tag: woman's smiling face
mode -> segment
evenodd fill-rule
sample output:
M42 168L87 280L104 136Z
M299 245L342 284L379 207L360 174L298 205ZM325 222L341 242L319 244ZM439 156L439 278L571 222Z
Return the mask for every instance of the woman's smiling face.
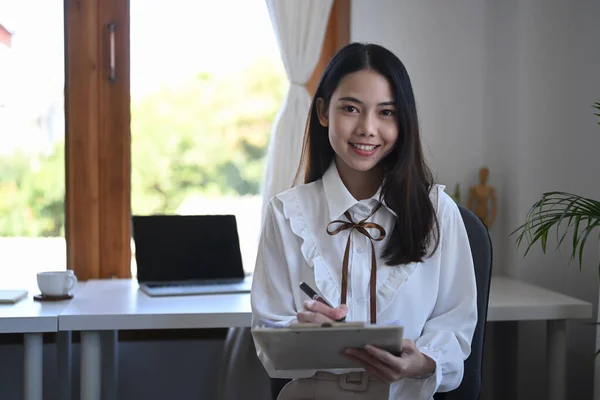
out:
M391 86L386 77L370 69L366 69L346 75L340 82L327 108L322 98L317 100L317 107L320 123L328 128L329 140L336 154L336 162L339 170L350 169L359 172L366 172L371 170L379 164L394 148L398 135L398 126L395 105L395 100Z

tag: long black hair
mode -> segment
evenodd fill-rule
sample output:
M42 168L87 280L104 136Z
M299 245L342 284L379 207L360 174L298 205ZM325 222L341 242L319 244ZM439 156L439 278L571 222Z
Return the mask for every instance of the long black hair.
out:
M321 78L312 101L307 121L298 175L304 167L304 184L320 180L334 158L334 151L328 139L328 128L321 125L317 112L317 99L322 98L327 108L332 96L342 78L349 74L367 69L373 70L387 78L393 90L398 128L398 137L394 150L381 162L384 172L384 179L381 193L382 199L397 215L396 222L387 245L382 255L388 265L397 265L423 261L428 254L428 248L433 252L439 244L439 224L429 194L434 184L431 172L425 162L421 144L416 104L410 79L403 63L392 52L381 46L374 44L351 43L339 50L326 67Z

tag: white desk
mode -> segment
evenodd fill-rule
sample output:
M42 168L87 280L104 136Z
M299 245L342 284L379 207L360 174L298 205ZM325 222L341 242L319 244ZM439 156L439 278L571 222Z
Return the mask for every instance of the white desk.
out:
M559 400L566 399L566 380L567 350L566 319L587 319L592 318L592 304L569 296L512 279L497 276L492 278L487 321L493 322L546 321L547 338L546 339L548 400ZM509 339L505 346L496 346L497 352L495 360L502 358L502 354L514 363L517 357L516 341ZM517 335L517 328L515 323L511 329L505 330L511 335ZM513 376L509 383L503 380L502 384L517 385Z
M69 301L51 302L39 302L34 300L33 296L40 293L35 284L25 285L29 296L15 304L0 304L0 334L11 333L24 333L24 400L42 400L43 364L43 332L58 332L58 315L68 305ZM57 336L58 353L58 377L64 380L58 384L59 390L69 390L70 382L68 378L70 371L70 333L63 333ZM77 291L85 284L78 284ZM64 399L61 395L59 398Z
M586 319L592 317L592 304L581 300L506 277L494 276L491 282L488 316L487 321L521 321L544 320Z
M100 340L101 331L115 331L122 330L249 327L251 320L250 294L213 295L151 298L139 290L135 280L91 280L59 315L59 331L82 331L81 400L99 400L101 395L102 362ZM506 278L494 277L491 286L488 316L488 321L507 321L548 320L548 347L551 399L564 399L566 384L566 319L591 318L593 305L570 297ZM108 357L116 371L116 357L114 349L105 349L104 355ZM116 347L116 334L108 342ZM109 384L110 390L116 391L115 383Z
M118 369L117 360L117 330L190 329L244 327L250 326L251 317L250 294L209 295L151 298L138 289L137 281L128 279L115 280L91 280L86 283L85 290L78 292L76 297L61 313L59 319L59 331L81 331L81 400L101 400L101 390L108 394L105 398L116 398L117 389L115 376ZM103 382L101 376L108 372L111 376Z
M170 329L209 328L244 327L250 325L251 319L250 294L184 296L166 297L150 297L138 289L137 281L128 279L117 279L113 280L91 280L87 282L85 289L77 293L77 297L60 313L59 330L82 331Z

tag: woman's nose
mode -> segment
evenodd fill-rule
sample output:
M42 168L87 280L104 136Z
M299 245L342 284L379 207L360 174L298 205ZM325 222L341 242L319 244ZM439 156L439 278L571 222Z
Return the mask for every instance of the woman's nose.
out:
M361 136L374 136L377 130L376 125L376 119L369 113L365 113L361 117L357 133Z

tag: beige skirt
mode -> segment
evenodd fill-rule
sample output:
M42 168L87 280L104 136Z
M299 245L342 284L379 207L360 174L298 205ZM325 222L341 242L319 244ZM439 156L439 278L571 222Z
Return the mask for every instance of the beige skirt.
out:
M293 380L284 386L276 400L338 400L349 399L372 400L387 400L389 396L389 384L380 381L362 372L355 372L339 375L323 372L317 372L313 377Z

